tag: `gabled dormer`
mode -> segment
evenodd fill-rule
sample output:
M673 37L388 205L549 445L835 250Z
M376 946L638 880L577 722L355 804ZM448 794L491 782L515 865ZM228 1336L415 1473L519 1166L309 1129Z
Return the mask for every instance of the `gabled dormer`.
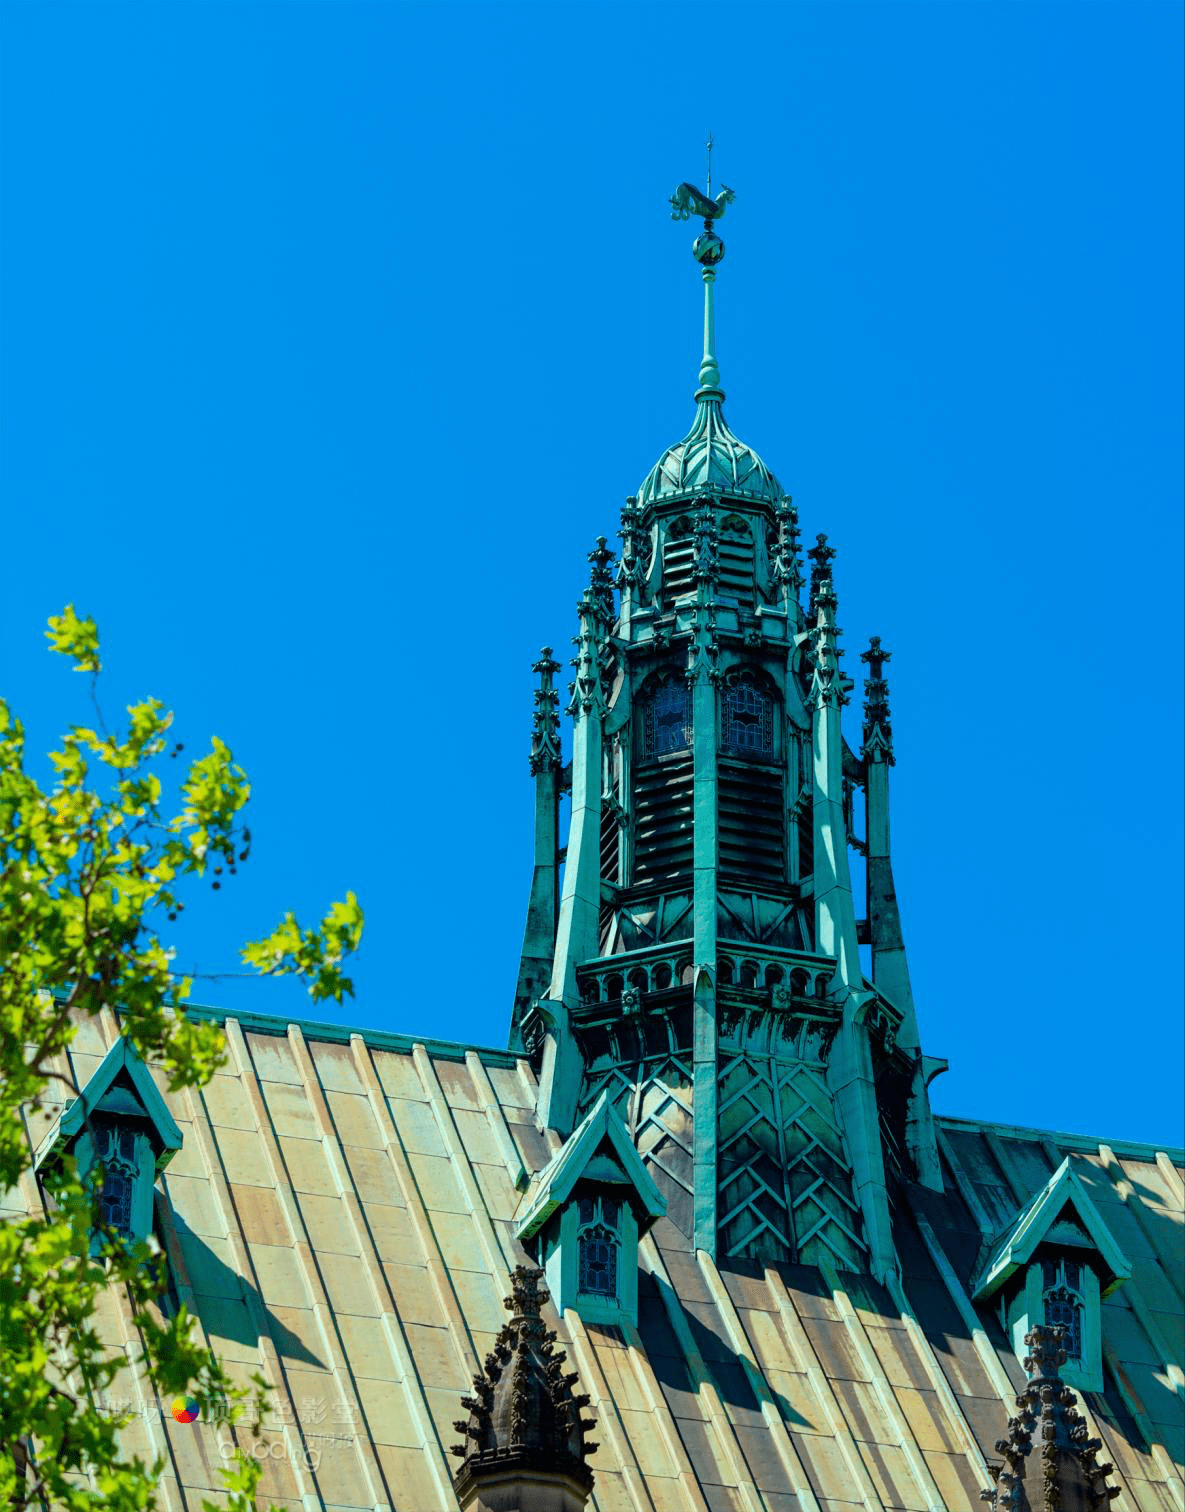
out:
M146 1239L152 1230L154 1179L182 1146L182 1134L133 1044L121 1035L75 1100L64 1110L50 1130L35 1162L39 1174L48 1179L66 1154L74 1156L82 1180L101 1184L100 1210L103 1223L129 1242Z
M1025 1337L1034 1327L1063 1326L1062 1345L1067 1355L1062 1377L1081 1390L1102 1391L1101 1301L1131 1276L1131 1268L1067 1157L1045 1186L1021 1210L992 1247L977 1276L973 1294L977 1302L994 1302L1019 1358L1025 1357Z
M642 1236L666 1210L666 1203L604 1092L547 1167L534 1177L520 1204L516 1230L519 1240L533 1249L546 1272L547 1286L560 1313L573 1308L585 1322L637 1322L637 1247Z

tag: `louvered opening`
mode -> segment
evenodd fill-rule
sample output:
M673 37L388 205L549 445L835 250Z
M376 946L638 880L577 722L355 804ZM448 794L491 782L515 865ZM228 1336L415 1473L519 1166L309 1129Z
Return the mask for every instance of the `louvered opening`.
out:
M750 763L721 760L719 767L719 861L721 873L753 883L759 881L781 886L786 880L783 786L780 771Z
M663 551L663 591L668 602L675 597L690 592L693 586L694 539L689 536L675 539L667 538Z
M635 772L634 791L635 835L633 884L663 883L691 875L693 848L692 762L689 754L639 767Z
M603 802L601 810L600 853L601 875L606 881L616 884L620 881L619 870L620 847L619 842L620 829L614 808L610 802Z
M754 596L753 548L751 542L741 542L724 539L720 542L718 550L719 588L721 594L751 604Z

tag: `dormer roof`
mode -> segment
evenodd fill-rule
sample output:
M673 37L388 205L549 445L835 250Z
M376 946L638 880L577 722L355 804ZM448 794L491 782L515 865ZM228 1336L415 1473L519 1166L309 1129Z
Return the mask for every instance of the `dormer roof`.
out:
M533 1177L516 1213L516 1234L521 1242L531 1237L569 1198L579 1180L627 1188L626 1200L631 1201L641 1234L666 1213L666 1202L644 1165L619 1115L615 1112L606 1092L602 1092L585 1119L579 1124L547 1166Z
M1131 1276L1131 1265L1107 1227L1084 1186L1073 1169L1070 1157L1066 1157L1047 1183L1021 1210L994 1244L980 1271L973 1295L977 1302L990 1298L1016 1271L1030 1262L1041 1243L1067 1250L1093 1251L1099 1263L1101 1292L1106 1295Z
M182 1133L169 1111L147 1068L129 1039L122 1035L110 1049L77 1098L60 1115L50 1129L36 1159L36 1167L40 1169L65 1152L83 1130L87 1119L97 1113L140 1120L145 1124L156 1155L156 1170L163 1170L182 1144Z

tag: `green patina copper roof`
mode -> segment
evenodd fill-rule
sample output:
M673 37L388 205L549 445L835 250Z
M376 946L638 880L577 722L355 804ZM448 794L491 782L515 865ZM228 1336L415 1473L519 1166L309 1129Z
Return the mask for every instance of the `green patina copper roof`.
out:
M1031 1259L1039 1243L1049 1237L1057 1237L1058 1222L1069 1211L1078 1221L1081 1239L1070 1237L1070 1245L1084 1243L1093 1248L1107 1270L1102 1279L1104 1296L1131 1276L1132 1268L1089 1196L1067 1156L1043 1188L1022 1207L1015 1220L997 1241L983 1265L972 1296L978 1301L989 1298L1019 1268Z
M665 451L646 478L639 492L639 503L644 505L664 499L706 492L756 499L776 504L784 497L784 490L759 455L732 433L722 413L723 393L717 390L699 395L695 418L687 436Z

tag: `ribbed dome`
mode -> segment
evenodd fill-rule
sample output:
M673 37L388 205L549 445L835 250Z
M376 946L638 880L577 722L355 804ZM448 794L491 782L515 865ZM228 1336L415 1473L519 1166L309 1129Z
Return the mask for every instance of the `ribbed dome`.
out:
M703 397L698 401L695 419L687 436L665 452L645 479L637 497L643 506L662 499L704 492L726 494L778 504L785 492L759 456L732 433L723 417L721 397Z

